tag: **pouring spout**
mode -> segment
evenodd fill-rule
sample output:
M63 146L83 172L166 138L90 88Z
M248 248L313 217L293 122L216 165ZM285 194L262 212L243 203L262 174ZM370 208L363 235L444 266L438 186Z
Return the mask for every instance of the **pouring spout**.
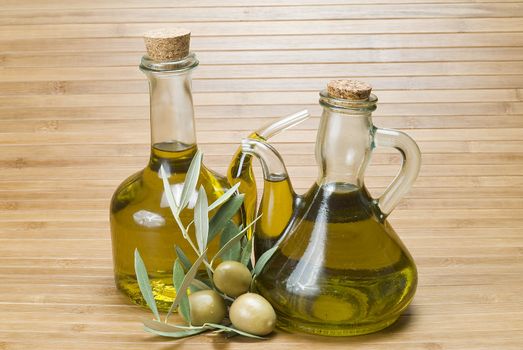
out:
M281 132L293 127L301 123L310 117L308 110L303 110L287 116L277 121L264 126L256 131L255 134L264 140L267 140L275 136Z
M256 210L257 196L257 191L255 179L255 175L252 168L252 155L246 152L242 152L241 146L233 157L228 170L227 176L230 184L240 183L239 191L245 194L245 199L241 211L243 221L246 225L253 221ZM292 114L266 125L255 131L250 134L249 138L256 140L266 141L272 137L300 123L309 118L309 114L307 110L302 111ZM252 237L252 227L248 231L248 237ZM246 146L247 150L252 146Z
M275 122L271 122L250 134L249 139L266 141L282 132L299 124L306 120L311 116L308 110L302 110L280 119ZM229 180L232 183L236 182L236 179L241 178L243 173L245 172L248 174L243 178L250 178L254 176L252 174L250 153L244 152L240 149L234 156L228 172Z
M259 159L261 164L264 178L267 181L281 181L288 178L288 174L284 163L279 153L269 144L261 140L249 139L242 140L241 148L243 153L255 156Z
M263 141L250 139L242 140L242 152L252 155L258 158L261 162L264 179L264 184L263 193L258 212L261 217L256 225L254 233L254 247L255 257L258 258L267 250L271 248L285 236L291 223L295 213L298 197L293 190L288 174L283 161L278 152L270 145Z

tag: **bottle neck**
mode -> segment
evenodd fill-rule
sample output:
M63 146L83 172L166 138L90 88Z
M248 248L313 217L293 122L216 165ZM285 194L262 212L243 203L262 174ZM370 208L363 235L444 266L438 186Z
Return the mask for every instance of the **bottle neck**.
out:
M374 128L371 116L372 112L375 108L375 101L357 101L337 100L324 96L322 91L322 97L320 101L324 108L317 137L316 148L316 159L319 166L319 184L334 183L339 183L353 185L357 187L363 187L365 170L370 159L373 143Z
M147 77L149 82L150 104L151 142L152 146L163 151L181 151L195 146L196 140L194 121L194 109L191 89L192 85L191 76L192 70L197 66L198 62L192 53L191 60L187 59L183 61L160 63L151 61L144 57L140 68Z

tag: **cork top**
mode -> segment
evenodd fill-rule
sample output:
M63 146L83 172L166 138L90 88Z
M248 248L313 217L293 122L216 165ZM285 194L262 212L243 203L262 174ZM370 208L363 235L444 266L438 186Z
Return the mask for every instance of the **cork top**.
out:
M182 28L166 28L150 31L144 34L144 40L148 56L155 61L177 61L189 56L190 40L190 31Z
M364 100L369 98L372 88L369 84L361 81L355 80L341 79L343 80L333 80L328 83L327 87L327 91L330 97L342 99L359 100Z

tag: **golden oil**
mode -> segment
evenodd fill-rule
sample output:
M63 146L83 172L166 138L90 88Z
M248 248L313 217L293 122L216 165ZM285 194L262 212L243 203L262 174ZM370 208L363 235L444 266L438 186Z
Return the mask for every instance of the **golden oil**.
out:
M130 297L132 301L138 304L145 305L136 280L134 268L134 249L138 249L146 265L151 282L154 296L160 310L168 310L176 294L172 282L172 270L175 257L174 246L180 246L192 262L197 258L189 243L183 238L180 230L173 217L164 195L163 182L158 172L162 165L171 173L169 180L174 193L181 193L189 165L197 150L196 145L187 145L177 142L165 142L152 145L150 163L146 168L125 180L118 188L112 198L110 212L115 277L117 287ZM199 176L197 188L202 185L207 195L210 204L224 193L230 186L225 178L213 172L202 165ZM196 192L191 199L188 208L181 212L180 216L185 228L193 219L192 207L196 198ZM209 243L208 256L212 257L218 249L219 239ZM189 235L195 243L194 226L190 225Z
M231 185L240 184L238 189L240 193L244 194L244 201L240 210L240 215L245 226L248 226L254 219L256 214L257 196L257 189L255 177L252 165L252 156L244 153L243 154L240 147L234 155L227 172L227 179ZM249 138L264 140L255 132L249 135ZM252 228L247 230L247 237L250 239L252 235Z
M241 209L242 221L247 227L255 218L257 202L257 189L255 177L252 165L252 155L242 151L242 146L235 153L229 166L227 176L229 183L233 185L240 182L239 192L245 194L244 202ZM266 141L272 137L294 126L299 124L310 117L310 115L307 110L303 110L272 122L253 132L247 138L251 140ZM269 219L268 213L265 218L261 218L264 228L274 224L273 218L278 220L278 216ZM251 239L253 228L247 231L247 236ZM282 221L280 216L279 223L275 226L281 226ZM268 231L267 233L273 238L276 236Z
M256 229L254 249L256 258L260 257L264 252L274 246L286 230L287 227L292 225L295 202L294 193L290 182L288 178L280 179L271 178L264 181L263 193L259 211L262 215L259 221L256 225Z
M256 288L277 310L279 326L287 330L334 336L365 334L384 328L394 322L408 305L413 297L417 283L417 272L411 257L389 224L378 219L375 204L366 190L346 183L332 183L324 185L315 185L299 200L290 233L285 235L277 250L254 283ZM273 202L292 203L293 195L285 190L288 185L288 178L276 183L264 183L275 191L279 191ZM282 225L275 218L273 227L261 224L256 229L256 235L276 232ZM289 213L280 211L285 217Z

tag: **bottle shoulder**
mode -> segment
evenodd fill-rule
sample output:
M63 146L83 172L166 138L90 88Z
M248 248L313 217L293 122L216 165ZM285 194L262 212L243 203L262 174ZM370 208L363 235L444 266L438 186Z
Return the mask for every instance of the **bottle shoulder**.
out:
M231 187L226 176L223 175L206 166L207 165L203 164L202 165L200 172L200 181L207 181L207 182L215 184L216 186L221 187L226 190Z
M114 192L111 202L111 208L112 212L120 210L125 207L139 203L144 206L162 208L166 207L167 205L164 193L164 187L162 179L156 170L146 167L130 176L121 183ZM197 188L202 185L210 203L215 200L231 187L225 177L211 170L205 166L202 166L200 172ZM177 196L181 196L182 189L185 181L186 173L174 173L169 180L173 193ZM196 201L197 190L196 190L191 201Z
M141 180L142 182L144 169L142 169L132 174L125 179L121 182L113 193L113 195L111 201L112 202L118 197L122 195L124 193L132 192L137 189L136 188L140 186L140 184Z

